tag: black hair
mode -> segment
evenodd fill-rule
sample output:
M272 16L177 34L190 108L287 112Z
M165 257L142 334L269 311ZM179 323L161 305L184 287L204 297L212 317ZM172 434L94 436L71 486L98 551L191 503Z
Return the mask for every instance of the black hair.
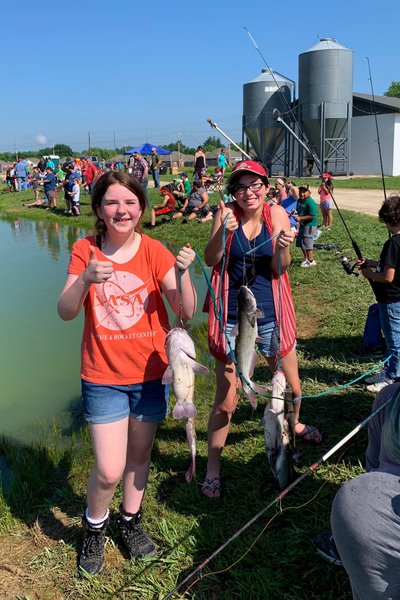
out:
M378 213L379 220L387 225L393 226L400 224L400 194L391 194L383 203Z

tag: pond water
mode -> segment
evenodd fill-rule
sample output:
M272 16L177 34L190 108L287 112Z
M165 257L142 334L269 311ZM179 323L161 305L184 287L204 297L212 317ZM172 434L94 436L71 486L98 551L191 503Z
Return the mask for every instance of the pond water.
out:
M0 415L0 433L22 439L36 437L40 432L45 433L53 422L79 404L80 392L80 381L79 372L82 317L69 322L61 321L56 310L56 302L65 280L70 251L75 240L86 235L85 231L74 226L36 222L23 219L0 219L0 254L2 258L2 290L0 300L0 370L1 374ZM192 276L198 293L199 309L193 321L202 319L201 307L206 291L206 282L197 261L192 270Z

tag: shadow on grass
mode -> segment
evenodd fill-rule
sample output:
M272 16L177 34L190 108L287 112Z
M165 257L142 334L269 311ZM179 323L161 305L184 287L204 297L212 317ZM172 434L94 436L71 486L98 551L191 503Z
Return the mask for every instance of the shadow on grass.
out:
M63 429L54 426L50 433L41 440L24 443L10 436L1 436L0 441L0 456L2 463L1 479L3 483L2 495L13 517L23 522L31 528L37 520L45 535L54 540L63 540L78 548L79 528L68 523L68 519L74 519L81 514L86 503L85 496L75 493L70 481L77 450L84 458L86 445L86 453L89 457L90 446L85 441L85 436L82 430L86 426L78 409L82 401L77 398L71 402L69 412L71 416L69 424ZM62 513L59 518L55 513Z

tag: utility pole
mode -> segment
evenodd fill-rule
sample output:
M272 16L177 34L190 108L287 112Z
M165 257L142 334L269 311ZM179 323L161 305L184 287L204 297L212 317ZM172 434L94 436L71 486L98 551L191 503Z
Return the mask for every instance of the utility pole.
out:
M92 133L88 132L88 153L90 156L91 152L91 134Z
M177 134L178 138L177 142L178 146L178 167L180 167L180 140L181 132L178 132Z

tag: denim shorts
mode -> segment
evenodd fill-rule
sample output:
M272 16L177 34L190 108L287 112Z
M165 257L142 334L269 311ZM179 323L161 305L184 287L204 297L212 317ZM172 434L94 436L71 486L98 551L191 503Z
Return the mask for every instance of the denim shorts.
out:
M330 199L320 202L320 206L321 210L325 210L332 209L333 207L333 201Z
M122 385L108 385L92 383L82 379L81 381L84 416L87 422L95 424L105 424L119 421L129 416L144 422L161 422L167 416L170 385L164 386L159 379L138 384Z
M278 327L276 325L275 321L258 326L258 335L262 340L262 342L258 342L257 345L258 349L262 355L266 358L275 356L279 349ZM225 330L229 340L230 346L227 339L227 354L229 354L231 348L235 351L236 336L231 336L231 331L236 323L228 320Z

